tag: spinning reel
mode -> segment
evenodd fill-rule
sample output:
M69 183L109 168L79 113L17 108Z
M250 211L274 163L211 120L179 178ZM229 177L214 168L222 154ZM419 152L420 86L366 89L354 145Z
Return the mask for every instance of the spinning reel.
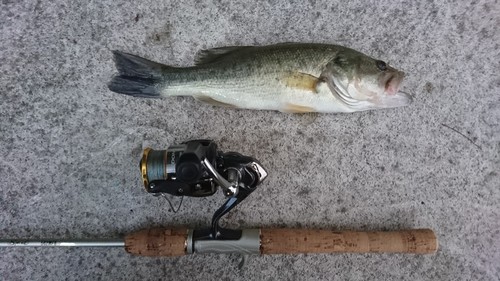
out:
M166 150L153 150L149 148L145 148L140 165L144 185L147 192L155 194L170 194L176 196L204 197L213 195L219 186L228 199L213 215L210 229L202 230L196 230L191 233L193 240L232 240L241 238L241 230L222 229L219 225L220 218L226 214L252 193L261 182L267 177L267 173L260 163L254 158L234 152L223 153L217 150L217 146L212 140L193 140L171 146Z

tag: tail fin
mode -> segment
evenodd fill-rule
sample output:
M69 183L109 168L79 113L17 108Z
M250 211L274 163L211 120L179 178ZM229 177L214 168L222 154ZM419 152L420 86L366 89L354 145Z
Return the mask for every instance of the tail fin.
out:
M160 97L160 88L163 77L163 71L170 67L136 56L118 51L113 51L114 59L119 75L114 76L107 86L112 91L117 93L140 97Z

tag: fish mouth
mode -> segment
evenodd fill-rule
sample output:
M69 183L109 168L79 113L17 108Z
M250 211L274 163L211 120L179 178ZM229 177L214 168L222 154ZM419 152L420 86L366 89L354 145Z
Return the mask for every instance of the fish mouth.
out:
M397 94L399 90L399 88L404 77L404 73L398 72L397 73L391 74L386 81L385 84L384 89L385 87L385 93L389 96L393 96Z
M409 94L399 90L402 82L404 78L404 73L399 71L395 71L387 75L384 85L384 91L385 95L379 96L377 100L373 102L377 108L386 108L399 107L408 105L413 102L413 97Z

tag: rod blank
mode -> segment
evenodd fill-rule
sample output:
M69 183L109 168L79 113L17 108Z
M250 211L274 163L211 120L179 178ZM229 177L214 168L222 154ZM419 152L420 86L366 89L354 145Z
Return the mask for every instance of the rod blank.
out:
M32 240L14 239L9 240L0 240L0 247L124 247L125 245L124 241L116 239L112 240Z

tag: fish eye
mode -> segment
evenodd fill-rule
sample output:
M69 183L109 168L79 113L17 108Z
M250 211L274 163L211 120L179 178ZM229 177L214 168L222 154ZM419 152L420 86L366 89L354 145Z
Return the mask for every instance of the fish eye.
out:
M382 71L383 71L387 70L387 66L385 62L380 60L377 60L376 63L377 68Z

